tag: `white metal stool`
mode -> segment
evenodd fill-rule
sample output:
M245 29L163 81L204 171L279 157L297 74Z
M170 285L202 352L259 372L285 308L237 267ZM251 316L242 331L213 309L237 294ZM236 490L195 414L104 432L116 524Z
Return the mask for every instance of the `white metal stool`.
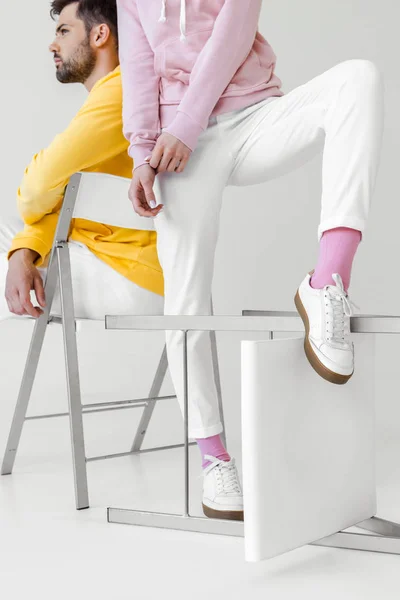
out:
M108 508L108 522L113 523L158 527L196 532L243 536L245 531L245 524L238 522L204 518L190 515L189 510L189 451L188 436L187 335L189 331L219 331L266 332L270 341L276 332L304 332L304 326L297 312L275 311L243 311L242 316L170 316L166 317L152 316L106 316L106 328L126 330L181 330L184 334L183 354L184 398L184 470L185 492L183 500L183 510L181 514L175 514L116 508ZM400 554L400 525L374 516L372 511L371 517L358 523L350 523L348 527L353 526L370 532L374 535L340 531L308 543L316 545L396 554ZM355 334L400 334L400 316L387 316L359 315L351 318L351 331ZM245 522L246 524L246 501L245 503Z
M177 448L183 445L179 444L142 449L142 444L157 402L176 398L176 395L158 396L168 368L166 346L164 348L147 398L82 405L81 397L76 332L80 319L75 319L72 288L71 269L68 242L68 235L72 218L79 218L137 230L155 230L152 219L141 217L135 213L128 199L128 192L131 180L106 174L92 173L77 173L72 176L66 190L50 256L45 284L46 306L42 315L35 323L14 415L6 447L1 472L2 476L12 473L24 422L30 420L69 416L70 422L76 506L77 510L89 507L86 463L91 461L147 452ZM69 412L31 416L26 416L48 323L60 323L63 329ZM122 453L86 458L85 447L82 414L127 409L144 408L130 451ZM224 426L224 421L215 332L211 332L214 374L221 420ZM61 307L62 316L50 316L57 281L60 285Z

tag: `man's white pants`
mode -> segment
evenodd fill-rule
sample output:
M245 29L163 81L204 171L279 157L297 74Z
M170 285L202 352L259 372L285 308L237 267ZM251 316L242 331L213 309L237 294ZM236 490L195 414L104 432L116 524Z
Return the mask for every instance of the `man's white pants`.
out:
M339 64L282 97L264 100L254 105L211 118L183 173L163 173L156 176L155 190L157 201L165 207L154 219L158 237L158 253L165 280L165 315L209 315L215 251L217 243L223 191L226 186L245 186L264 182L287 173L304 164L323 150L322 205L318 239L325 230L343 226L364 232L379 160L383 125L383 82L374 64L364 60L350 60ZM188 336L189 398L189 421L191 437L203 438L222 432L213 373L209 332L191 332ZM169 365L178 399L183 397L182 348L182 333L170 331L166 334Z

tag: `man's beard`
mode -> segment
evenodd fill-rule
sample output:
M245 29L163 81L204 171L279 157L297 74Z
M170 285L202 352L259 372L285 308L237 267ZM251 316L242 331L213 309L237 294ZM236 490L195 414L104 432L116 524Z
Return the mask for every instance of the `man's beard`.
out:
M67 61L62 62L56 71L57 80L62 83L84 83L93 72L96 62L96 57L90 45L90 41L89 38L80 45L73 56Z

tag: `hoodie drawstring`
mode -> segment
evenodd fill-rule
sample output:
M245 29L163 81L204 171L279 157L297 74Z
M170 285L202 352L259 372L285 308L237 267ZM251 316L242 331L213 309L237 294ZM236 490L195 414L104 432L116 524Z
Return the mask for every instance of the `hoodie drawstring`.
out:
M181 34L180 39L182 42L186 41L186 0L181 0L180 17L180 28ZM167 0L162 0L161 14L159 20L159 21L164 23L167 21L166 12L166 8Z
M161 14L159 20L159 22L165 22L166 20L166 0L162 0L162 5Z
M181 0L180 21L180 29L181 33L180 40L182 41L186 41L186 0Z

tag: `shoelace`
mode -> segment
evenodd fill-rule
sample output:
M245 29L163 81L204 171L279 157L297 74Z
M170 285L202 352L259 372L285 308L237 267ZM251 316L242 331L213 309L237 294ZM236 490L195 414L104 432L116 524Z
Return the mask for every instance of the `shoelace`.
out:
M186 41L186 0L181 0L180 19L180 29L181 33L180 40L182 41ZM166 8L167 0L162 0L162 4L161 13L159 21L164 23L167 21L166 12Z
M331 314L332 320L326 322L332 326L327 328L327 333L331 335L327 339L332 342L342 344L347 342L347 335L350 333L347 319L344 317L349 317L353 315L353 308L360 308L350 300L344 288L342 280L339 274L335 272L332 277L336 284L335 286L331 285L326 286L325 298L329 299L328 307L329 305L331 308Z
M218 473L217 477L220 490L227 494L241 494L241 488L239 483L234 459L232 457L231 461L227 462L220 460L213 456L206 454L204 458L213 463L204 469L204 473L206 474L212 470L216 469Z

